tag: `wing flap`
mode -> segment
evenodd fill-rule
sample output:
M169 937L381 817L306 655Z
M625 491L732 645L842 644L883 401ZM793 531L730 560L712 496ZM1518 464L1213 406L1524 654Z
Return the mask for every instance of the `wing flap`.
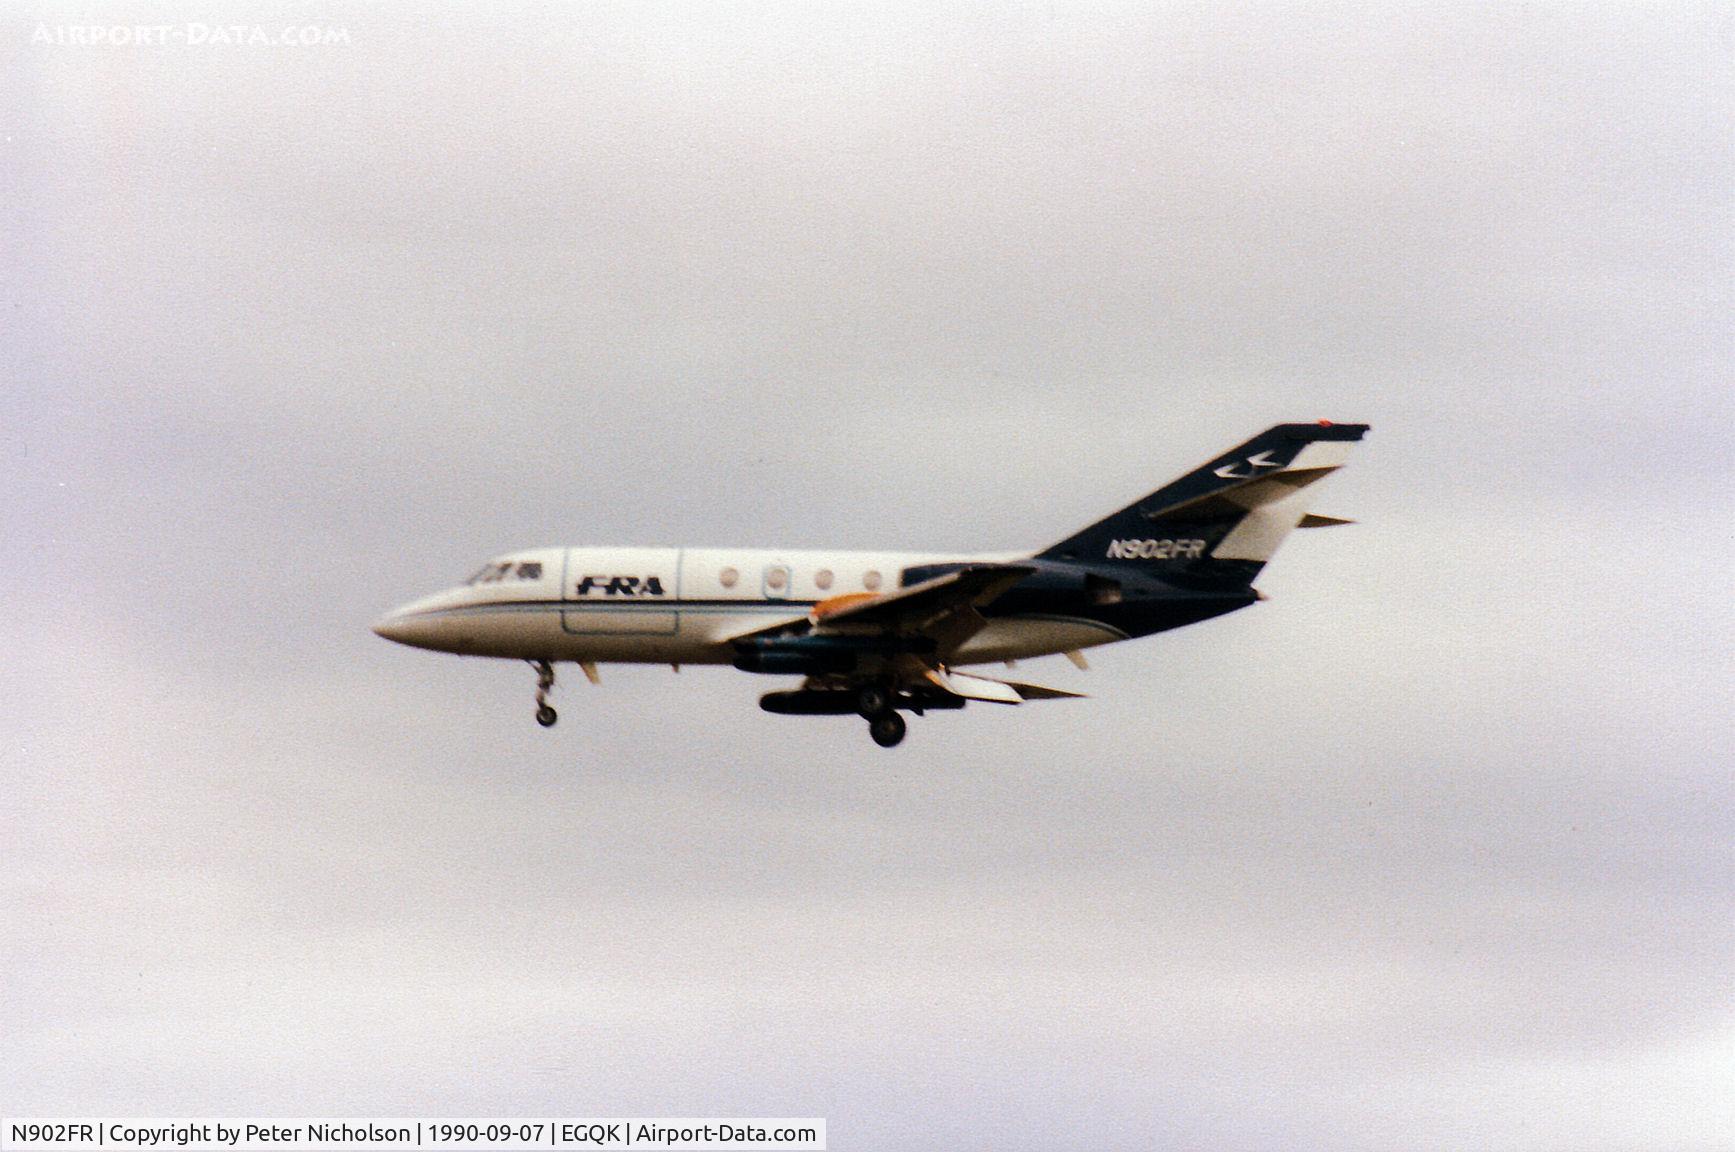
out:
M943 691L963 699L1017 705L1029 700L1046 699L1083 698L1084 694L1033 684L999 679L935 667L925 669L926 680Z

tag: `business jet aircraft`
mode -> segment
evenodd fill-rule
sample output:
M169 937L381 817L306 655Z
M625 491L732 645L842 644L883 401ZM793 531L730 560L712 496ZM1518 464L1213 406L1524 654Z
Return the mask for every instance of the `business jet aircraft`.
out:
M694 548L538 548L493 559L463 584L401 607L373 625L377 635L405 644L444 652L527 660L537 670L536 719L547 728L558 718L548 700L557 661L577 662L594 684L600 662L727 664L752 673L804 676L801 688L766 693L759 703L768 712L801 715L861 714L879 746L895 746L906 734L903 712L961 708L971 701L1014 704L1081 694L961 671L961 667L1062 653L1084 668L1082 649L1171 629L1241 609L1263 598L1251 583L1291 530L1351 522L1307 512L1313 484L1342 465L1367 425L1280 424L1107 518L1042 551L978 555Z

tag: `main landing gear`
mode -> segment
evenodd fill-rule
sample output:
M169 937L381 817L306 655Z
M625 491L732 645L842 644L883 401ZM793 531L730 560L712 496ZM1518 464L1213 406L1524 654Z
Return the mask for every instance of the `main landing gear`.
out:
M856 694L857 711L868 720L870 736L879 747L891 748L904 740L907 728L905 720L897 713L895 689L885 684L875 682L861 685Z
M869 731L874 742L881 747L887 748L894 747L902 741L906 733L906 720L894 711L875 716L869 720Z
M893 712L893 694L889 688L879 683L868 683L858 689L856 697L857 711L865 718L871 719L884 713Z
M555 684L555 673L551 664L545 660L531 662L537 673L536 710L535 716L538 724L545 728L551 728L558 720L558 713L547 701L547 694Z

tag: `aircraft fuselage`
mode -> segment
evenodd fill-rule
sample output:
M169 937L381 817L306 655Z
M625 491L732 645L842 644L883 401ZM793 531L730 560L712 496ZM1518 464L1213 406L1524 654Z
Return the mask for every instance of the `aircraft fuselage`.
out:
M974 563L1031 562L1039 570L983 611L988 623L952 653L951 664L980 664L1067 652L1163 630L1245 606L1257 597L1245 589L1211 593L1180 589L1153 579L1094 577L1089 567L1029 560L1022 554L955 555L922 553L656 548L536 548L498 557L468 582L402 606L374 626L379 635L409 645L451 653L532 660L728 665L738 657L734 639L780 622L803 619L820 604L854 594L872 596Z

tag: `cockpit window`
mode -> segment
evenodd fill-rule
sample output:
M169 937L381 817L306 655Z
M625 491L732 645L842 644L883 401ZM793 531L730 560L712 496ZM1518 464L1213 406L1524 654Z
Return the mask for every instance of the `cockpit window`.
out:
M544 565L540 562L499 561L490 563L484 566L465 581L465 585L476 585L500 582L512 578L523 580L541 580Z
M505 578L511 571L513 567L513 562L491 562L475 573L465 583L471 585L497 582Z

